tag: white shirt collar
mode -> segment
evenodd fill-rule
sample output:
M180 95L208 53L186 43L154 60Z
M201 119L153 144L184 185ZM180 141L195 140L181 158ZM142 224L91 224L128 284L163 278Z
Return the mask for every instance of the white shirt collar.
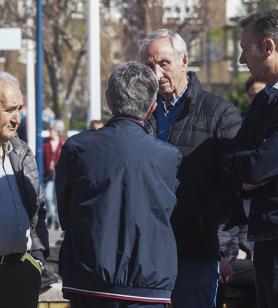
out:
M278 90L278 80L272 87Z
M7 141L4 145L4 149L5 155L10 154L12 152L13 148L13 147L10 141Z

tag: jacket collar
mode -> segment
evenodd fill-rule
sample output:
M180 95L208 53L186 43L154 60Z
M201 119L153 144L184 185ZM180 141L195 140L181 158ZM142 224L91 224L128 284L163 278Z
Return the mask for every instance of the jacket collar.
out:
M13 149L13 146L11 142L9 141L8 141L3 145L4 147L4 151L5 155L9 154Z
M18 156L22 156L26 151L27 150L27 146L22 146L25 144L22 140L21 141L17 135L15 137L10 140L10 144L11 143L13 148L13 152L15 152Z
M108 121L106 125L117 121L122 121L124 120L134 123L142 128L146 131L145 126L141 123L144 122L133 117L126 115L120 115L118 116L114 116Z
M188 101L189 105L189 110L190 112L193 107L193 106L197 101L196 99L199 93L203 91L202 86L195 73L191 71L188 72L189 79L188 86L187 90L185 94L186 100Z

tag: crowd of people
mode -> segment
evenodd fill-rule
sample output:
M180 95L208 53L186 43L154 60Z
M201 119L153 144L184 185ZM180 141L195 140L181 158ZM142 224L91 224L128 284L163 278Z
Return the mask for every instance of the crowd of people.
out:
M189 58L186 43L179 34L166 29L159 29L149 34L139 45L140 62L128 62L117 67L110 76L106 96L113 117L102 128L91 122L91 128L64 141L62 137L63 125L58 120L50 124L50 135L44 144L45 159L44 164L45 195L39 183L35 160L28 145L17 137L16 131L20 123L20 113L23 103L18 80L8 73L0 72L0 190L0 198L0 308L28 307L36 307L40 283L40 275L49 252L47 225L61 226L64 236L59 258L59 269L63 284L62 289L64 297L70 300L71 308L166 308L171 302L174 308L215 308L219 285L239 287L250 292L250 307L278 308L278 62L278 10L252 14L240 20L242 30L240 63L247 64L252 78L246 83L246 90L250 98L249 110L242 116L233 104L203 88L196 74L188 70Z

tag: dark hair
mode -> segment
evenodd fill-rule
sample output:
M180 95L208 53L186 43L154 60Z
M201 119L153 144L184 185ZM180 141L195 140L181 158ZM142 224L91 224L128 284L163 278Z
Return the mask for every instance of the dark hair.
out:
M263 38L267 38L268 37L272 38L275 42L277 45L278 43L278 10L269 10L257 13L253 13L246 17L242 18L239 22L240 26L243 28L253 24L256 32Z

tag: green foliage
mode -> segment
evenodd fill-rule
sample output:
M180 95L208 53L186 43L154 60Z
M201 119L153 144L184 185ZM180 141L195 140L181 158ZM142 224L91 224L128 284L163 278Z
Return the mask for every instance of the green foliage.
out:
M257 11L259 11L278 8L278 1L276 0L261 0L259 1L258 2Z
M273 9L278 8L278 1L276 0L254 0L246 2L245 0L242 0L243 4L246 6L247 12L247 13L251 13L256 11L259 12L265 10Z
M210 30L210 39L213 41L218 41L223 40L224 36L224 32L223 27L211 27Z
M245 83L247 79L247 77L243 75L239 75L237 78L233 79L231 84L227 92L227 96L228 100L235 104L241 112L245 112L249 104L247 94L245 90Z
M104 124L108 122L111 117L111 115L108 111L102 110L101 117L102 124L103 122Z
M83 130L87 129L87 118L86 120L83 114L79 114L81 115L79 116L76 115L71 117L70 120L69 127L70 129ZM101 113L101 121L103 124L107 123L110 118L111 118L111 114L108 112L104 110L102 110Z
M215 87L211 90L215 93L221 96L222 96L234 104L238 108L240 112L244 112L246 111L249 104L248 99L248 97L245 91L245 83L248 77L245 75L239 75L237 78L233 79L230 85L226 87L220 86L222 87Z
M87 124L85 119L73 118L73 116L70 120L70 129L83 130L85 130L87 128Z

